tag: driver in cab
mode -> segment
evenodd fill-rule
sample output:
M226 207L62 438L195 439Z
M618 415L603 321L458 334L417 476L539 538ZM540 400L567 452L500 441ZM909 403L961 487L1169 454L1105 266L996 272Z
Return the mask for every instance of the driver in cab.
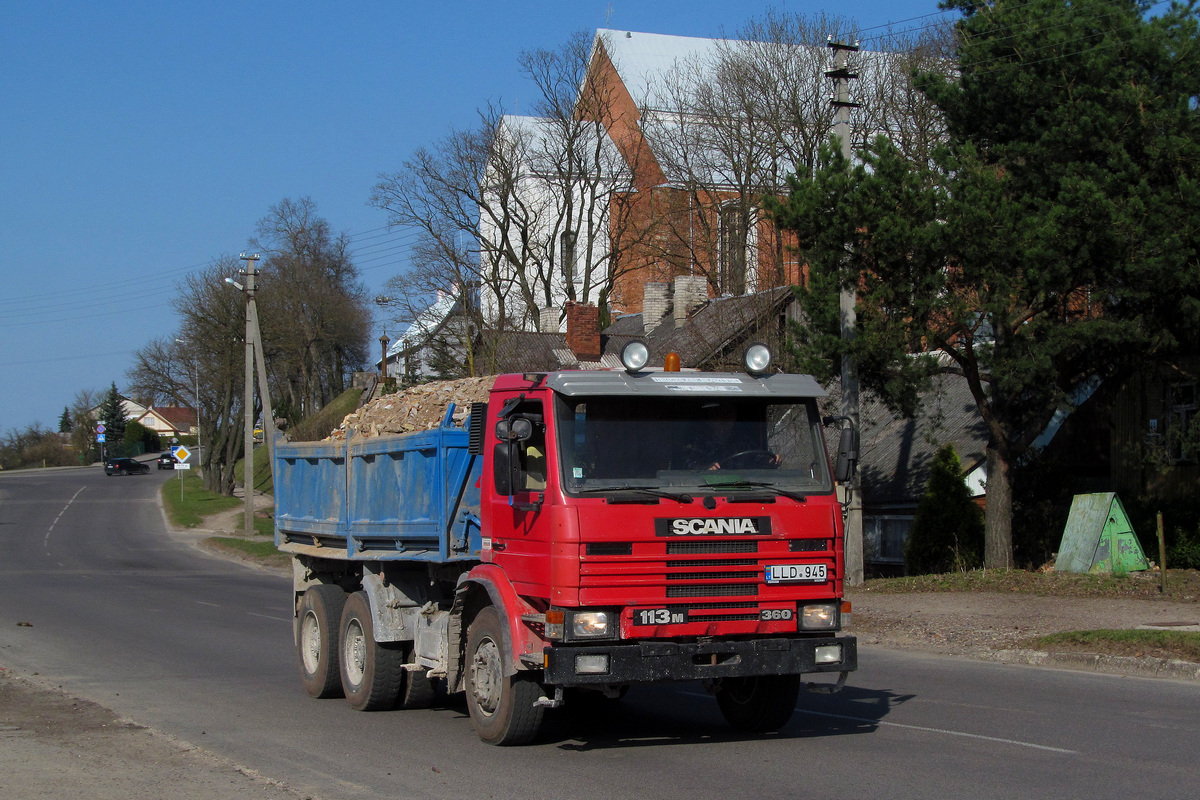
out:
M687 447L686 461L688 468L714 470L724 469L779 468L781 457L764 449L758 437L754 436L754 424L739 420L736 405L726 402L710 402L701 407L703 422L699 435Z

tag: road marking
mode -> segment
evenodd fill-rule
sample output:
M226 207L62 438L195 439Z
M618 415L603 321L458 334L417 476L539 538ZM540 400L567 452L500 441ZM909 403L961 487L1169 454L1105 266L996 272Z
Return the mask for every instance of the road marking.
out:
M927 732L1013 745L1071 755L1078 754L1078 751L1021 741L945 729L905 724L852 716L798 709L799 713L824 717Z
M891 722L875 719L807 710L796 708L797 713L882 726L886 726L966 738L975 739L1030 748L1062 754L1077 755L1080 751L1027 742L945 729ZM683 692L689 696L706 697L710 695L693 692Z
M203 601L194 601L198 604L207 606L215 608L219 608L224 607L220 605Z
M293 621L292 619L269 615L252 612L247 612L249 615L277 621L285 622L289 622Z
M81 487L71 498L50 525L44 538L43 546L48 556L48 543L51 533L57 523L73 502L86 487Z

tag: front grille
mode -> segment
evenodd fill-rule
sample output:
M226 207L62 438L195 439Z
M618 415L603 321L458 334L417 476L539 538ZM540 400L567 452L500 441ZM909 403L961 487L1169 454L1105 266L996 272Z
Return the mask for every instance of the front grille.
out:
M712 580L722 580L752 578L758 578L758 571L724 571L722 572L714 571L708 572L671 573L666 576L667 581L689 581Z
M758 552L758 541L720 541L718 542L672 542L667 545L667 555L714 554L741 554Z
M686 560L672 561L670 566L681 568L728 567L751 566L756 568L760 562L756 559L723 559L719 560L713 559L696 559L694 560Z
M758 593L758 585L751 583L740 583L736 584L718 584L683 586L667 586L666 597L671 598L715 597L732 596L752 596Z

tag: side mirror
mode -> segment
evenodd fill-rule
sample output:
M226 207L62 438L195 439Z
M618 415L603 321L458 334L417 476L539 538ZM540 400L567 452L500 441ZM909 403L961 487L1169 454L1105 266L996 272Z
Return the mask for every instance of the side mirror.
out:
M530 419L522 417L506 418L497 421L495 430L496 436L501 442L524 441L530 439L533 433L533 425Z
M835 470L835 480L841 483L847 482L853 475L856 469L858 458L858 447L859 443L858 432L850 427L843 427L840 434Z
M493 453L493 463L494 483L498 496L513 496L521 485L521 478L519 460L515 441L500 441L495 445Z

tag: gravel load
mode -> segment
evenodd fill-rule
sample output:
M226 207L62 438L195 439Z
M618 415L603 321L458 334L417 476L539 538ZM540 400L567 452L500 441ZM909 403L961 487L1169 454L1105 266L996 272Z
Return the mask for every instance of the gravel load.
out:
M450 403L455 403L454 422L460 426L464 424L473 402L485 402L495 381L495 375L427 383L376 398L345 417L340 426L327 438L333 440L344 439L348 437L374 437L434 429L440 424Z

